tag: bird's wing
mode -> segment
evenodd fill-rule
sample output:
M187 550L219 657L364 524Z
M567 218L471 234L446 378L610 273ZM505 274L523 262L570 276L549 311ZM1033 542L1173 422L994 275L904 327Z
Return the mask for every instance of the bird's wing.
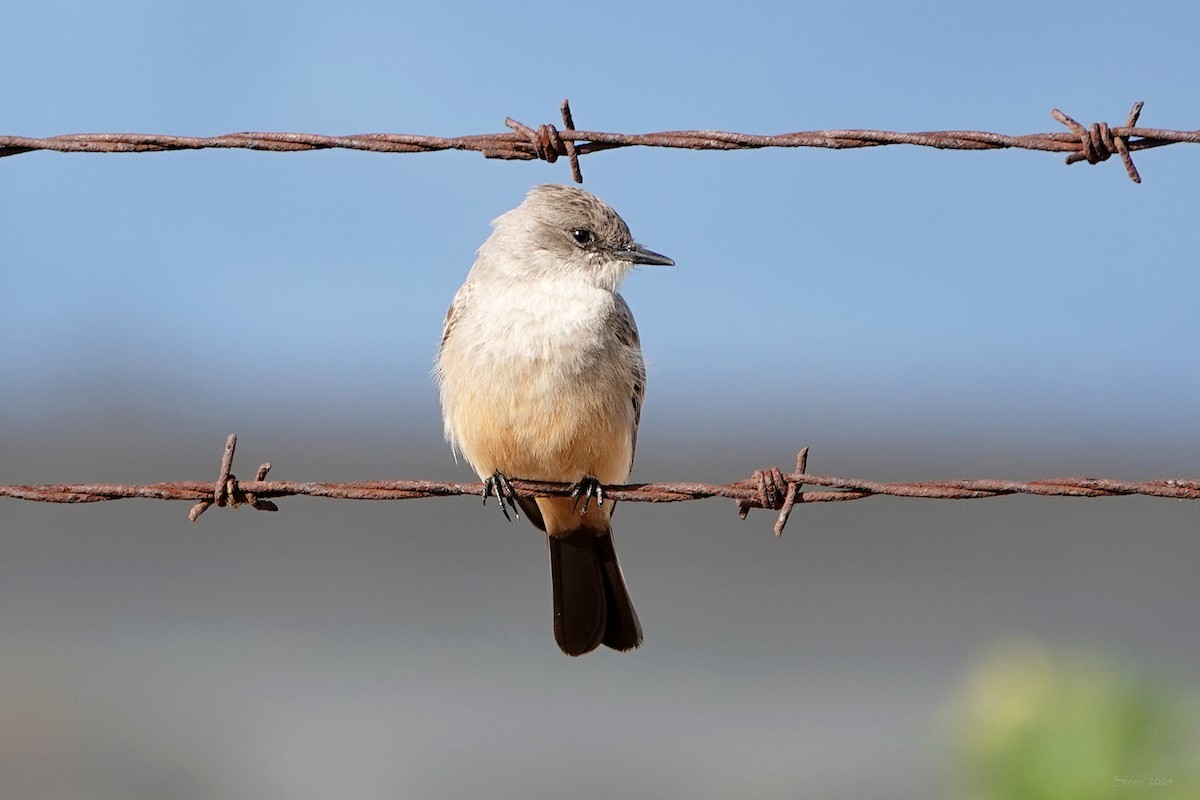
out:
M631 400L633 411L633 429L631 434L635 451L637 434L645 392L646 378L646 370L640 347L640 341L636 324L631 310L626 302L620 295L616 295L616 302L613 313L608 322L610 331L626 350L631 377Z
M466 309L471 292L471 282L464 282L456 293L447 311L444 322L443 336L441 342L440 349L444 349L447 342L457 323Z

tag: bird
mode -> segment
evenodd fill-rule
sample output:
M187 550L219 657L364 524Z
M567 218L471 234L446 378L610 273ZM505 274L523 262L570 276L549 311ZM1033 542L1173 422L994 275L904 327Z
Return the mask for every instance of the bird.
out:
M484 482L483 501L494 496L505 516L522 513L547 536L551 573L554 636L561 651L575 657L604 646L621 652L641 645L644 635L615 552L611 522L615 501L605 497L603 486L625 483L632 468L646 384L646 371L633 313L617 289L634 265L674 266L674 261L635 242L626 223L610 206L589 192L573 186L543 185L534 187L517 207L499 216L447 311L435 371L442 406L445 436L455 453L461 453ZM568 483L574 486L570 497L518 497L509 479Z

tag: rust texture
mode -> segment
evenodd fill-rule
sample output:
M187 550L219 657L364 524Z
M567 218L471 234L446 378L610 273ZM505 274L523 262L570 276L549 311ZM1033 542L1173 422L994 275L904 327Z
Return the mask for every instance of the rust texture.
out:
M1047 133L1008 135L978 131L895 132L875 130L824 130L765 135L700 130L629 134L577 130L567 100L561 105L562 130L549 123L533 128L510 118L505 120L510 132L455 137L379 133L338 136L298 133L242 132L210 137L197 137L149 134L89 133L36 138L0 135L0 158L41 149L62 152L137 152L213 148L236 148L285 152L335 148L398 153L462 150L479 152L488 158L555 162L561 156L569 161L574 181L582 183L579 156L613 148L638 146L709 150L728 150L782 147L856 148L901 144L959 150L985 150L1011 148L1066 153L1067 164L1083 161L1096 164L1118 154L1133 182L1142 181L1130 155L1133 151L1178 143L1200 143L1200 131L1167 130L1136 127L1143 103L1135 103L1123 127L1112 127L1103 122L1085 126L1055 108L1050 113L1069 130Z
M719 497L735 500L742 519L752 507L779 511L773 530L780 535L797 503L853 501L879 495L934 499L978 499L1018 494L1075 497L1104 497L1138 495L1184 500L1200 500L1200 479L1163 479L1138 482L1082 477L1067 477L1020 481L985 479L885 483L807 473L807 447L799 452L795 473L782 473L778 467L755 471L751 478L726 484L676 483L645 483L604 487L605 498L633 502L679 502ZM55 503L87 503L129 498L194 501L189 517L193 522L212 505L235 507L245 504L266 512L279 510L268 498L306 496L354 500L397 500L483 494L483 484L411 480L367 481L345 483L266 481L271 464L262 464L253 481L241 482L231 473L237 435L228 436L216 482L182 481L140 485L85 484L79 485L0 485L0 497ZM573 485L522 480L514 477L511 482L516 494L523 496L570 496ZM821 488L802 491L804 485Z

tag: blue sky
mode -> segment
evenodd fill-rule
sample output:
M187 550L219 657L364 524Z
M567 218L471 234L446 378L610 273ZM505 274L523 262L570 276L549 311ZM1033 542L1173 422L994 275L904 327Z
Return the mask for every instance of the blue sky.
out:
M1200 398L1200 381L1176 348L1198 335L1190 173L1200 161L1196 148L1179 147L1140 154L1145 184L1134 187L1117 164L1063 167L1060 156L1019 152L961 153L905 149L712 153L625 150L584 158L585 185L617 206L640 238L677 259L677 270L636 273L625 286L643 329L653 382L647 414L671 404L674 418L705 409L683 402L696 384L733 404L752 391L774 408L796 398L823 411L878 415L880 392L918 423L949 408L1032 417L1094 415L1097 430L1125 414L1140 426L1163 411L1159 399L1187 408ZM440 10L384 5L209 4L194 7L122 3L19 13L0 35L6 73L5 130L26 135L125 130L207 135L244 129L459 134L499 130L508 114L532 125L556 120L558 100L571 97L579 127L623 131L708 128L767 133L824 128L1055 130L1048 110L1057 105L1081 120L1121 122L1135 98L1148 101L1142 124L1188 128L1197 100L1194 14L1138 19L1136 53L1115 17L1079 3L983 9L961 4L777 5L742 10L621 6L543 14L466 5ZM9 224L1 241L5 394L10 415L50 424L74 385L126 373L197 404L219 374L219 394L261 405L282 391L301 406L335 397L419 403L424 414L434 394L422 377L436 346L441 314L493 217L517 202L531 184L569 180L565 164L501 163L462 153L392 156L356 153L275 154L214 151L124 156L33 154L1 162L0 208ZM233 357L266 346L265 358Z

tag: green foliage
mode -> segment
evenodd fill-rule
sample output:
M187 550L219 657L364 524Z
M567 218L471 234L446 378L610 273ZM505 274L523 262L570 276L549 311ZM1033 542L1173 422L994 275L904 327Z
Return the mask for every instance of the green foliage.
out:
M1200 796L1200 753L1194 725L1195 707L1190 700L1129 671L1122 670L1097 657L1080 654L1052 654L1034 643L1023 643L1000 650L977 667L968 679L957 729L969 795L984 800L1192 800Z

